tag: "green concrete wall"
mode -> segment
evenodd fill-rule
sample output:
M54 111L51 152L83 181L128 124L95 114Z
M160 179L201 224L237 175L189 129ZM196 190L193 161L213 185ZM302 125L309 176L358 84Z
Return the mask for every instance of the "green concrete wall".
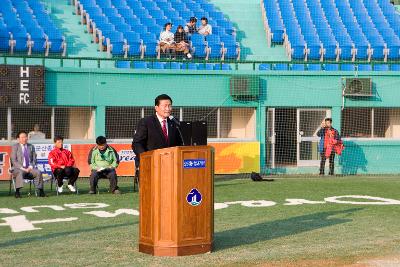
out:
M71 68L49 68L46 74L46 104L53 106L96 106L96 114L95 127L96 135L105 133L105 106L141 106L152 105L154 97L161 93L167 93L171 95L176 106L194 106L253 107L257 108L257 138L261 144L261 169L268 171L265 167L266 156L265 147L266 109L270 107L322 107L331 108L335 127L340 130L341 112L343 103L341 81L341 77L355 77L346 72L300 72L218 71L209 72L195 71L182 71L178 74L172 70L144 70L83 69ZM393 140L371 141L352 140L346 142L346 148L341 160L337 161L338 169L345 173L400 173L397 167L400 160L400 141ZM374 91L377 96L361 99L345 99L345 107L400 107L400 75L396 72L364 72L358 77L372 77ZM229 82L231 75L259 75L261 83L260 101L236 101L230 97ZM303 172L315 172L316 168L285 168L273 170L278 173Z

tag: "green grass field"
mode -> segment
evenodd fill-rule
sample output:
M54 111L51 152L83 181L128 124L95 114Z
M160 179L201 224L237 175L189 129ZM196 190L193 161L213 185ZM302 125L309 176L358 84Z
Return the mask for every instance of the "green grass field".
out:
M210 254L174 258L149 256L138 252L138 215L123 214L109 218L100 218L86 212L101 210L112 212L118 209L138 209L138 193L132 192L132 180L127 178L119 180L123 195L112 195L107 192L108 181L101 180L100 185L103 191L100 195L88 195L87 179L79 180L80 196L67 193L57 197L53 191L47 198L26 197L26 189L22 199L16 199L12 196L8 196L8 183L4 182L0 183L0 208L12 209L19 213L12 214L0 213L0 225L5 222L5 218L23 215L31 222L58 218L76 217L75 221L35 224L42 229L12 233L10 226L0 226L0 266L11 266L16 264L50 266L181 266L185 265L208 266L245 266L252 265L275 266L368 266L374 259L384 259L389 262L400 255L400 205L370 205L330 203L291 205L285 205L287 199L306 199L312 201L322 201L328 197L350 195L362 195L400 200L400 177L336 177L332 178L306 177L295 178L279 177L273 182L262 182L256 183L244 177L233 179L217 177L215 184L215 203L254 200L264 200L276 202L274 206L247 207L237 203L215 211L215 220L214 251ZM106 203L108 207L97 209L71 209L63 205L72 203ZM52 205L62 206L66 210L54 210L40 207L37 212L22 211L21 206ZM340 200L363 201L372 201L364 199L348 199L344 198Z

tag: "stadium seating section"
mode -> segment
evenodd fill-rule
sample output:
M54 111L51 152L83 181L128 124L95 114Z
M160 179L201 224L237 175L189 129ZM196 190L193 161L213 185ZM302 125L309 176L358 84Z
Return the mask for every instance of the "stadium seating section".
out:
M65 39L50 17L43 4L37 0L2 0L0 6L0 52L11 54L26 54L30 55L33 53L47 55L51 53L65 55L66 51L66 44Z
M400 58L400 18L393 5L387 0L278 0L262 0L262 6L265 26L269 43L283 43L289 58L299 60L353 60L364 60L368 61L375 60L379 61L396 60Z
M190 44L194 57L204 59L237 59L240 55L239 45L236 39L235 29L230 21L225 18L224 14L216 9L214 5L205 0L90 0L75 0L76 13L81 16L82 23L87 25L87 31L93 35L93 41L99 44L100 51L106 51L110 55L116 56L150 58L160 58L160 50L158 44L158 39L165 23L170 22L174 25L171 32L175 32L178 25L185 26L190 17L194 16L198 18L207 17L213 34L206 37L198 34L191 36Z

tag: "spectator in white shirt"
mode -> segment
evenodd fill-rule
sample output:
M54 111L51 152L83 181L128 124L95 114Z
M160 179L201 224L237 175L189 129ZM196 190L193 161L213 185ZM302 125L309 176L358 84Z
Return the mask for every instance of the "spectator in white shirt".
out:
M206 17L202 17L201 20L201 25L198 30L198 33L204 36L206 36L212 34L212 26L208 24L208 19Z
M28 137L28 139L34 140L45 139L46 139L46 138L44 133L40 131L40 126L39 124L35 124L34 127L33 131L29 132Z
M175 50L175 46L174 35L171 31L172 25L172 23L166 23L164 26L164 30L160 35L160 46L161 52L170 54Z

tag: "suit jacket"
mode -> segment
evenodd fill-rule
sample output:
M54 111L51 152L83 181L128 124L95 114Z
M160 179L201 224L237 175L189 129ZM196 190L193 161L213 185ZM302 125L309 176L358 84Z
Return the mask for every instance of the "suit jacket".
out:
M11 159L11 163L14 169L15 168L19 168L17 169L23 168L24 158L24 154L20 144L19 143L12 145ZM27 145L29 152L29 157L30 163L29 161L29 166L33 166L31 167L36 168L37 160L37 158L34 146L31 144L27 144Z
M144 152L157 149L182 145L182 140L179 133L177 129L177 125L172 121L168 117L167 121L168 129L168 144L165 139L162 130L161 125L156 115L152 115L147 117L140 120L137 126L136 132L133 137L132 148L136 155L136 159L139 160L140 158L140 154Z

